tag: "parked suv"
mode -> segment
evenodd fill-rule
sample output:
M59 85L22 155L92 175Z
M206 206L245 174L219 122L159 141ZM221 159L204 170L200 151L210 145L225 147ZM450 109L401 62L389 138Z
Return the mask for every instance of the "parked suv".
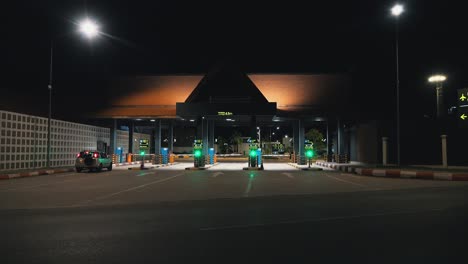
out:
M112 158L105 153L96 151L83 151L78 154L76 159L75 166L77 172L81 172L84 169L100 171L103 169L101 168L107 168L108 172L112 170Z

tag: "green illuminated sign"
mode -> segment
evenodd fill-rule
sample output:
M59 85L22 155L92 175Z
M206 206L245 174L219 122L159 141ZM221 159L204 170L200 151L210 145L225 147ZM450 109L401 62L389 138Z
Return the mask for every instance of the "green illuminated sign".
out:
M231 116L234 114L231 112L217 112L219 116Z
M250 154L248 154L252 157L256 157L257 155L257 151L252 149L251 151L250 149Z
M466 89L458 89L458 105L461 106L465 107L468 106L468 88L464 88Z
M140 154L141 155L145 155L145 151L141 151Z
M140 138L139 143L140 148L149 148L149 140L147 139L141 139Z
M194 156L197 158L201 157L202 153L201 150L198 149L194 151Z
M308 158L312 158L314 155L314 151L312 150L308 150L306 151L306 155Z
M460 117L463 121L468 118L468 116L467 115L463 113Z

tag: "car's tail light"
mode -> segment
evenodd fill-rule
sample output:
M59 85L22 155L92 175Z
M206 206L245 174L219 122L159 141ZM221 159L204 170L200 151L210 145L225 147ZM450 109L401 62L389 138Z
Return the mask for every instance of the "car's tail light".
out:
M80 157L80 153L77 153L76 157L79 158Z
M98 158L98 153L94 153L93 157L96 158Z

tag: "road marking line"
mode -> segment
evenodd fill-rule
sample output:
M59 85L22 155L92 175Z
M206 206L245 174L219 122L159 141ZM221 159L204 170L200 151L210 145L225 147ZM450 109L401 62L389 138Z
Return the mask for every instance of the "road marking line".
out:
M91 202L105 199L124 193L139 189L147 187L147 186L163 182L173 179L180 176L185 175L182 173L167 178L153 181L149 183L144 184L130 188L113 193L102 196L90 200L84 201L86 202L77 203L77 205L82 204L86 204Z
M328 217L313 219L294 220L286 221L282 221L274 223L273 222L269 223L252 224L238 225L227 226L213 227L203 227L198 230L205 231L214 231L221 230L236 229L257 227L272 226L277 225L292 224L296 224L312 222L319 222L341 220L356 219L360 218L371 217L375 217L397 215L405 215L431 212L447 210L442 208L436 208L438 209L433 209L410 211L386 212L369 214L357 215L346 216Z
M336 180L339 181L355 185L362 187L368 187L365 185L361 184L349 181L348 181L335 177L325 174L325 176Z
M223 175L225 173L221 172L217 172L213 174L212 177L215 178L220 175Z
M294 176L290 173L281 173L291 179L294 179Z

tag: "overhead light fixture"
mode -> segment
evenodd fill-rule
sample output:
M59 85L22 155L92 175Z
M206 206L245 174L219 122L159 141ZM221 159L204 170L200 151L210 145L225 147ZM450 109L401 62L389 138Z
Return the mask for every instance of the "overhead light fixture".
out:
M150 122L155 122L155 119L151 119Z
M191 122L195 122L195 120L193 119L188 120Z

